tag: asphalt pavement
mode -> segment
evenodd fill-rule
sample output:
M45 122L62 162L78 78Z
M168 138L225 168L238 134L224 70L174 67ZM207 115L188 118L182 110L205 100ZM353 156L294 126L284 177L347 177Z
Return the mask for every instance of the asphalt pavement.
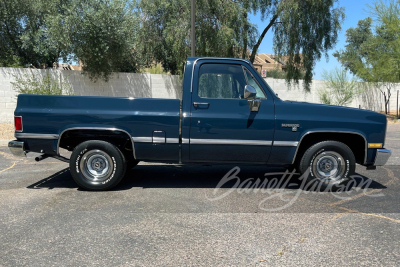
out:
M386 166L370 171L361 166L357 166L353 189L340 192L321 192L302 186L299 177L282 174L286 170L249 166L193 166L141 163L129 172L119 186L109 192L91 192L80 190L71 177L67 164L53 159L47 159L38 163L34 161L34 154L29 153L27 158L18 158L11 155L5 145L0 146L0 266L316 266L321 265L342 266L400 266L400 124L389 125L385 147L392 150L393 154Z

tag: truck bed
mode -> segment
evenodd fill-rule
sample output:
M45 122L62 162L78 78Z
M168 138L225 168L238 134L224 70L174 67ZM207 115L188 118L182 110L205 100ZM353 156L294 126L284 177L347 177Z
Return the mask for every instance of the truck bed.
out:
M19 95L15 116L23 116L23 131L20 136L30 137L28 134L38 134L60 136L67 130L81 127L90 128L115 128L124 131L132 137L137 158L141 160L150 160L161 153L163 160L179 160L179 131L180 109L180 99L158 99L115 97L69 96L25 95ZM165 135L165 145L154 145L152 138L155 131L156 138ZM58 146L57 142L53 145Z

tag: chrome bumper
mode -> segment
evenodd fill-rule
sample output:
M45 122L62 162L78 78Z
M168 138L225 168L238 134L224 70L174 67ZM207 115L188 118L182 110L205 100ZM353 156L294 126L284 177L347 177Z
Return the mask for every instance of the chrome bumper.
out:
M26 154L24 146L24 142L18 141L10 141L8 144L8 146L10 150L13 155L22 157L26 157Z
M388 160L391 155L391 151L387 149L377 149L376 155L374 163L375 166L382 166L386 164Z

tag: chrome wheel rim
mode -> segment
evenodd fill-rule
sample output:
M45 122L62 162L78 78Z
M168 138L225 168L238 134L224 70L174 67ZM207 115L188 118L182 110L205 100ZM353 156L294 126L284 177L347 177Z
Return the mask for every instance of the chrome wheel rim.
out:
M332 151L327 151L320 154L314 159L313 164L313 173L322 181L326 183L336 182L342 179L345 171L345 161L343 157L339 153Z
M80 168L85 178L91 182L102 182L108 179L112 172L114 165L109 155L101 150L92 150L85 153L82 157L80 164Z

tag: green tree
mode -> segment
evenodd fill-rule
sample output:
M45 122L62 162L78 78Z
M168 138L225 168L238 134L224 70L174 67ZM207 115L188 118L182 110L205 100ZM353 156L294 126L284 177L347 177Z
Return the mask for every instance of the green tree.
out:
M51 67L53 62L58 61L60 50L56 43L51 41L48 35L45 18L52 11L47 7L51 0L40 0L36 1L26 0L0 0L0 66L22 66L27 64L32 65L38 68L42 64L46 64Z
M304 83L305 89L309 91L313 75L313 70L317 61L321 58L322 54L328 57L327 53L337 43L338 33L341 29L341 25L345 16L343 7L338 7L338 0L271 0L265 1L249 0L251 9L260 11L262 15L262 19L269 22L262 32L257 42L253 48L250 61L254 62L257 51L267 32L272 28L274 29L274 46L275 54L279 57L285 56L285 61L287 68L287 77L286 79L289 84L293 81L297 84L301 76L301 72L305 70Z
M63 60L68 61L76 61L80 60L83 64L83 72L89 75L92 80L96 80L100 78L108 80L112 72L137 72L140 68L140 57L135 48L136 35L138 30L138 23L135 11L133 5L127 0L87 0L85 1L73 0L58 5L58 11L53 15L48 17L49 30L52 35L52 40L63 40L65 45L64 49Z
M359 21L357 27L347 30L346 35L346 40L347 44L344 50L338 51L333 54L345 68L349 70L363 81L375 84L382 94L385 102L385 112L388 113L388 104L390 100L392 88L394 84L400 82L400 0L392 0L387 4L382 1L375 2L374 5L368 7L372 17L367 18Z
M358 82L354 78L350 79L345 69L336 68L330 71L323 70L322 77L325 81L326 88L318 90L319 97L321 102L325 104L345 106L352 102L353 98L359 92L358 86Z
M164 69L172 74L182 74L185 62L190 53L190 7L191 1L183 0L176 0L172 1L162 0L153 0L151 1L138 1L137 5L141 27L139 33L139 40L137 48L141 51L140 54L145 55L145 64L150 65L156 62L161 62ZM201 56L241 57L243 53L243 47L254 45L257 35L256 27L247 20L247 11L240 2L228 0L196 0L196 55ZM244 30L248 34L242 34Z
M337 35L344 17L344 9L336 6L337 0L269 0L265 1L255 0L232 1L228 0L196 0L196 55L202 56L240 57L249 59L253 62L259 46L265 35L271 28L275 29L274 41L275 51L279 57L285 55L287 70L286 78L289 83L294 80L297 84L304 71L305 87L308 91L312 78L312 70L323 53L327 53L337 42ZM146 61L149 65L155 61L161 62L166 70L174 74L181 73L187 56L190 55L190 1L178 0L171 1L163 0L154 0L152 1L138 1L138 8L141 20L141 32L140 37L143 54L148 56ZM248 14L251 12L255 13L260 12L263 20L269 20L268 24L259 37L256 27L248 21ZM251 57L247 51L252 51Z
M61 59L65 62L71 62L80 60L83 64L83 71L93 80L100 78L107 80L112 72L136 72L140 67L140 56L135 48L138 23L134 7L130 0L72 0L68 1L64 0L55 1L51 0L0 0L0 66L10 66L32 64L39 69L43 64L50 66Z
M4 67L21 68L25 66L21 63L20 58L14 55L12 55L8 57L5 56L7 55L2 55L4 56L3 60L0 60L0 67Z

